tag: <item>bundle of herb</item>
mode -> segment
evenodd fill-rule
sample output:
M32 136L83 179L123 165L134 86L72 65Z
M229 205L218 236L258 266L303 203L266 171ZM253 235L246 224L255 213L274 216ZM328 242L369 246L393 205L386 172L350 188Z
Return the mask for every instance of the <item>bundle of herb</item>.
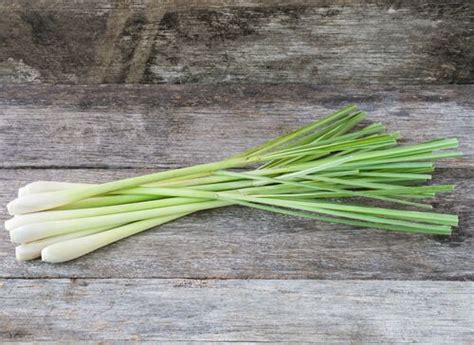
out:
M367 115L352 104L334 113L292 132L222 161L156 173L100 184L69 183L50 181L32 182L19 190L19 197L8 204L8 211L15 216L4 224L10 233L12 242L18 243L16 254L18 260L29 260L39 257L48 262L62 262L74 259L113 242L198 211L232 205L240 205L273 212L359 227L416 233L449 235L458 222L457 216L429 211L432 207L422 200L434 197L436 193L453 191L452 185L421 185L431 177L437 159L461 156L457 151L439 152L459 146L456 139L439 139L413 145L401 145L397 143L398 133L386 133L384 125L377 123L361 127L360 123ZM369 200L381 201L389 207L374 207Z

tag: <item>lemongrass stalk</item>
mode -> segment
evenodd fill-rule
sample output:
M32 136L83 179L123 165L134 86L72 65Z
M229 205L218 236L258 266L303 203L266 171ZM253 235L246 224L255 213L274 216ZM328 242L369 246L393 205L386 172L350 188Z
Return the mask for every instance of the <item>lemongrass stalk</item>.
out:
M166 171L140 176L119 180L98 185L85 187L80 189L68 190L28 195L24 197L15 199L6 206L11 215L35 212L61 206L86 198L118 190L167 179L205 172L210 172L233 167L240 167L260 161L259 157L253 159L241 158L205 164L197 165L190 167Z
M76 187L82 187L95 186L98 184L84 183L74 183L58 181L36 181L19 188L18 193L19 197L37 193L51 192L63 190L67 190L72 189ZM171 186L185 182L191 178L197 178L207 174L197 174L197 175L181 177L182 178L171 179L155 184L145 184L144 187L149 186L158 186L167 185Z
M74 239L59 242L45 247L41 252L41 257L43 261L53 263L58 263L72 260L89 253L102 247L122 239L165 223L184 216L190 213L179 213L173 215L140 221L135 222L109 230Z
M10 231L10 235L13 242L18 243L25 243L39 240L44 238L87 229L93 227L112 225L118 225L131 222L147 219L172 215L179 213L187 213L230 205L230 203L225 201L216 200L211 201L152 209L122 213L75 219L52 221L29 224L22 226Z
M89 229L68 234L46 238L42 240L27 243L19 245L15 248L16 258L19 261L23 261L32 260L41 257L41 251L46 247L50 245L68 240L86 236L103 231L108 230L112 228L111 226L104 226L106 227L101 227Z
M5 228L10 231L19 227L29 224L70 219L75 219L128 212L145 210L150 209L187 204L198 202L206 200L195 198L175 197L165 199L118 205L102 207L73 210L56 210L33 213L22 215L18 215L10 219L5 222Z
M109 195L100 197L96 197L86 198L63 206L50 209L53 210L68 210L89 208L110 206L153 200L161 198L162 197L150 195L130 195Z
M80 187L90 186L90 184L80 183L73 183L53 181L37 181L28 184L23 187L19 189L18 197L19 197L37 193L50 192L63 190L75 188Z
M206 174L206 176L199 176L195 175L191 176L187 176L177 179L171 179L159 182L142 185L138 187L185 187L205 184L209 184L232 181L234 178L225 178L221 176L210 175ZM37 181L42 183L41 189L39 189L20 193L24 196L25 195L37 193L51 192L61 190L71 189L80 185L80 187L89 186L97 186L97 184L79 184L55 181ZM120 194L120 190L112 192L110 194ZM22 189L29 185L26 186L19 189ZM101 198L100 196L95 198Z
M178 180L179 181L172 181L166 180L166 181L147 184L139 187L174 187L172 188L179 187L190 187L198 185L209 184L228 182L235 180L231 178L224 178L221 176L217 176L213 174L211 175L202 177Z

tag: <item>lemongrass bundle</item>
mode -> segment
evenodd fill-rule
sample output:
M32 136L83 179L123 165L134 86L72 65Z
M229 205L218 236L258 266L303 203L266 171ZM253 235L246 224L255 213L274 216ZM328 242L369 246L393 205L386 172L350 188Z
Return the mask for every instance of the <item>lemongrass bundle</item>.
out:
M366 114L352 104L304 127L222 161L156 173L100 184L71 183L51 181L37 181L20 188L17 198L8 204L8 211L15 217L5 222L5 228L9 231L12 242L17 243L16 254L18 260L30 260L41 256L42 260L55 263L74 259L121 239L198 211L232 205L238 205L328 222L366 228L428 234L449 235L458 223L458 216L430 211L431 205L423 200L435 197L437 193L453 191L453 185L424 185L434 170L434 162L439 159L461 156L460 152L443 150L457 148L457 139L439 139L412 145L399 145L399 133L387 133L382 123L360 126ZM387 206L373 206L372 200Z

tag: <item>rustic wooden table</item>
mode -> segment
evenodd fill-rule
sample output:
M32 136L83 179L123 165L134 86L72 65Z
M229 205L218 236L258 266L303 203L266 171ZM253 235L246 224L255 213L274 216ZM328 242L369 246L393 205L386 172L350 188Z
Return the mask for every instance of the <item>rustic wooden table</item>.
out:
M330 5L323 1L282 3L259 0L223 1L93 1L72 2L53 0L32 3L17 0L1 3L0 108L1 206L13 199L19 186L35 180L102 181L158 170L217 160L305 123L347 103L356 103L370 114L370 120L384 122L390 130L400 130L409 142L444 136L459 138L465 157L440 163L434 181L458 185L456 192L433 202L438 210L459 213L461 224L452 237L413 235L339 226L236 207L199 213L127 239L72 262L53 266L38 261L17 263L6 231L0 231L0 341L88 341L213 342L375 342L472 343L474 339L474 156L472 11L468 1L371 2L337 1ZM1 221L8 218L2 207Z

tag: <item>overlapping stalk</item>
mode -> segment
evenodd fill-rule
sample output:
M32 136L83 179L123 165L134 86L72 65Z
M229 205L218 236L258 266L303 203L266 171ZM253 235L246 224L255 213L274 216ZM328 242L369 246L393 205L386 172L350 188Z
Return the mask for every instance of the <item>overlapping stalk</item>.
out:
M18 260L28 260L41 256L45 262L62 262L76 258L108 244L137 233L198 211L232 205L240 205L278 213L293 215L334 223L393 231L448 235L458 223L457 216L429 211L431 206L422 200L434 197L437 193L453 191L451 185L421 185L430 178L434 168L433 163L438 159L460 156L461 152L440 150L457 148L457 139L439 139L415 145L401 145L397 143L398 133L387 133L382 124L360 125L366 114L351 105L286 135L270 141L223 161L156 173L102 184L79 184L48 181L34 182L20 189L18 198L8 205L9 212L15 216L4 224L14 242L20 244L16 250ZM371 200L384 205L375 208ZM235 172L228 169L241 168Z

